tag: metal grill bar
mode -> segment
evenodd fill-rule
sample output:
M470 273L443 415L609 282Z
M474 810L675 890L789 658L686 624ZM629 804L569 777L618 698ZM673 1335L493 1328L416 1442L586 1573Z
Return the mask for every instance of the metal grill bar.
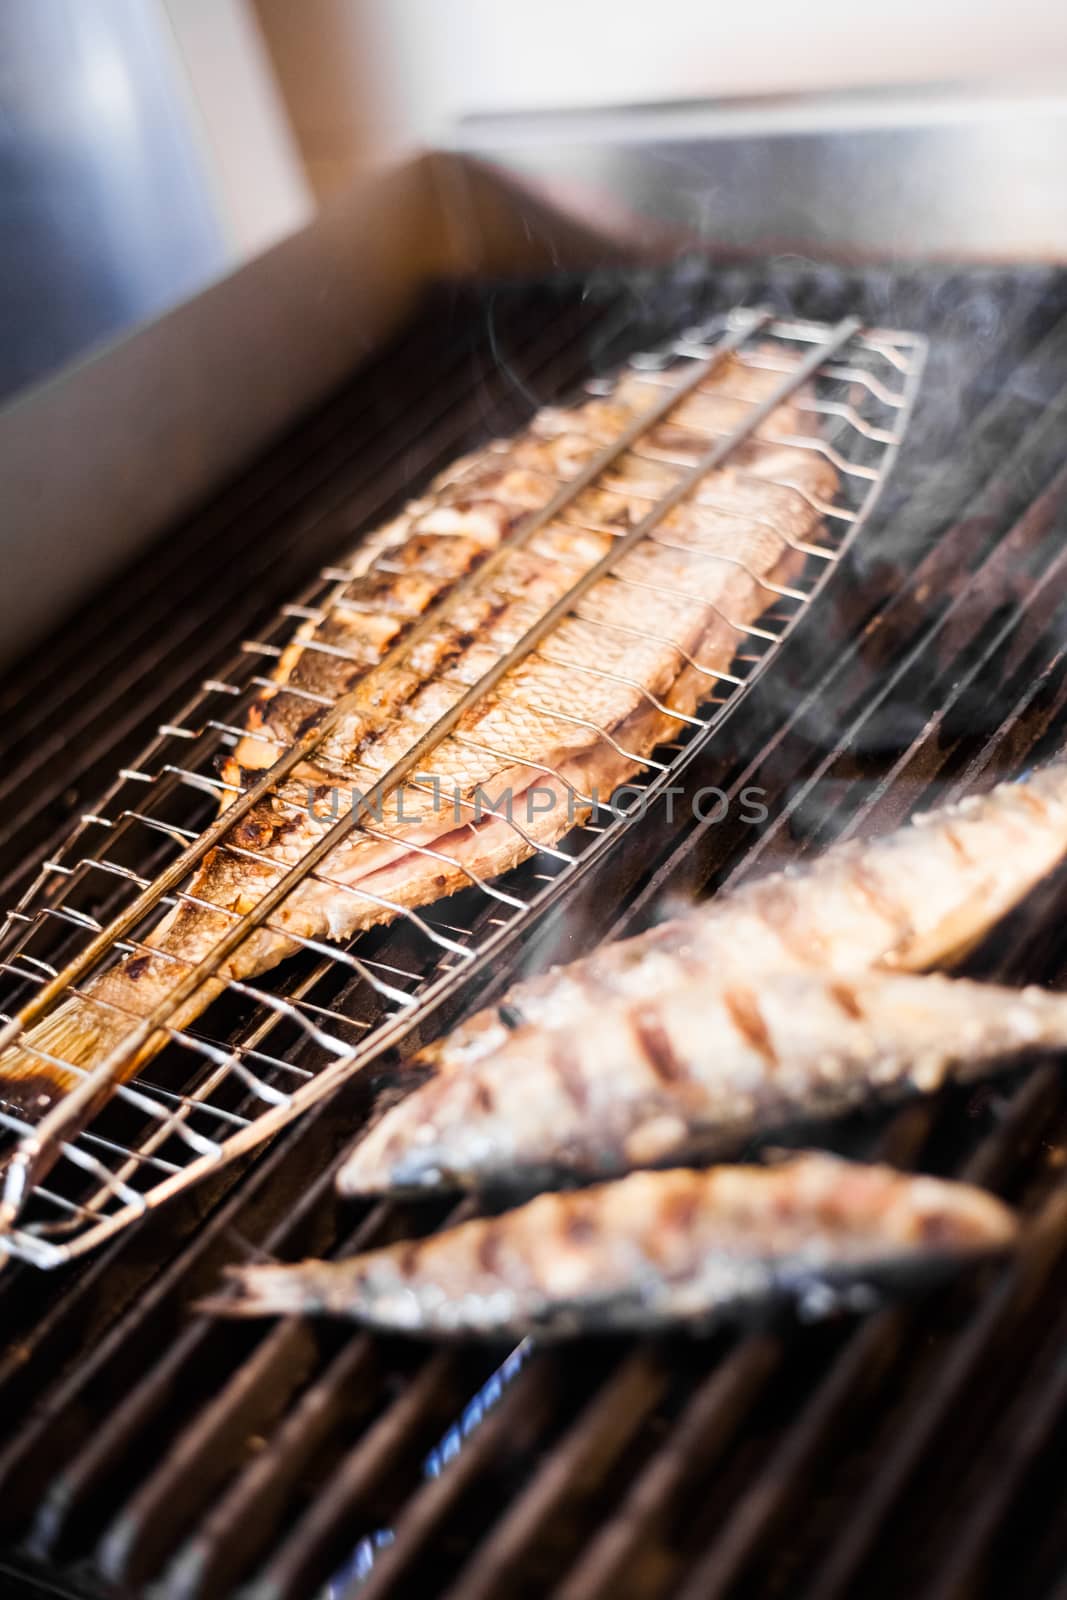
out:
M1064 1358L1065 1334L1062 1318L1021 1382L1022 1396L1007 1407L1007 1414L991 1443L991 1458L998 1461L999 1471L993 1478L982 1473L977 1493L968 1499L966 1520L957 1529L953 1547L947 1554L940 1579L933 1588L931 1600L962 1600L965 1595L976 1593L989 1564L990 1552L1009 1517L1015 1500L1023 1495L1023 1486L1043 1454L1050 1451L1062 1434L1067 1403L1067 1362Z
M758 1397L764 1391L784 1357L782 1341L760 1334L739 1345L716 1367L698 1389L674 1431L671 1446L653 1457L645 1474L638 1479L622 1513L609 1522L558 1592L558 1600L588 1600L610 1592L652 1526L663 1519L689 1473L707 1473L730 1447Z

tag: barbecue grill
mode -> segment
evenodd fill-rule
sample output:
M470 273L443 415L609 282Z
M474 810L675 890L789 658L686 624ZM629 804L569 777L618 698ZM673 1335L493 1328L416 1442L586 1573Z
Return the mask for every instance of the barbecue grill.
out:
M846 270L786 261L719 266L693 256L664 269L610 270L440 288L398 336L236 482L178 526L5 679L3 895L16 909L2 944L5 1015L74 980L91 942L134 939L180 881L218 805L215 755L228 747L247 697L297 622L323 605L351 542L462 451L649 351L693 371L724 340L812 385L816 444L835 453L840 486L800 577L766 614L675 749L659 751L624 813L608 809L509 876L357 940L347 952L311 949L250 993L231 994L89 1120L60 1104L66 1155L31 1194L9 1180L10 1257L3 1269L3 1568L27 1593L296 1596L333 1594L831 1596L1057 1594L1067 1550L1051 1463L1067 1400L1056 1274L1067 1238L1061 1080L1055 1064L812 1132L804 1140L985 1183L1023 1208L1033 1225L1019 1257L917 1301L857 1314L765 1320L703 1340L594 1341L567 1348L433 1349L301 1319L224 1325L191 1311L231 1260L337 1254L432 1229L458 1213L443 1201L342 1205L332 1190L337 1166L391 1074L395 1058L527 969L645 925L672 903L1025 769L1063 746L1067 375L1067 278L1051 268ZM1055 879L969 961L968 970L1014 982L1058 980L1066 958ZM700 819L686 801L711 784L731 801L757 787L768 819L755 829L732 803ZM24 1154L32 1133L8 1121Z

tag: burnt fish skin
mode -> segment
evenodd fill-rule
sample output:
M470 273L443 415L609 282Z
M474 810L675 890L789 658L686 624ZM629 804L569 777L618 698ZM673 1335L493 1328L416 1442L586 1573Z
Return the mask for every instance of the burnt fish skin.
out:
M809 1296L814 1288L846 1291L923 1279L1010 1247L1016 1235L1016 1218L999 1200L974 1187L810 1153L767 1167L733 1167L641 1173L585 1190L547 1194L500 1216L470 1221L422 1241L403 1243L343 1261L231 1268L236 1298L218 1297L208 1308L226 1315L251 1316L305 1313L344 1317L382 1329L426 1336L571 1336L585 1332L650 1330L673 1325L705 1326L755 1303L785 1295Z
M919 977L870 972L837 975L786 971L738 981L699 979L657 998L600 1005L595 1028L551 1030L530 1026L516 1032L492 1055L436 1076L387 1112L359 1143L338 1176L342 1193L357 1194L431 1188L521 1186L617 1174L636 1166L661 1163L800 1121L826 1118L875 1100L933 1091L947 1083L975 1079L1039 1050L1067 1050L1067 996L1034 988L1018 990L931 975Z
M610 395L573 408L542 410L517 437L492 443L450 467L393 522L362 539L319 614L303 622L253 705L222 771L224 805L351 691L357 704L283 786L237 820L184 888L185 898L122 960L94 976L0 1059L0 1103L37 1122L63 1093L106 1059L261 898L373 784L644 516L653 502L707 446L706 428L725 433L775 391L781 376L731 357L604 477L495 566L489 559L512 530L636 418L652 413L672 375L623 375ZM818 535L820 500L833 499L837 473L820 454L780 442L810 430L810 416L789 401L762 425L778 442L749 440L590 589L570 615L466 714L426 761L429 781L410 779L373 820L356 826L227 961L218 981L205 982L169 1019L183 1029L232 981L252 980L298 950L298 940L337 941L511 869L540 843L551 843L586 814L573 795L608 794L642 767L644 758L711 694L755 618L777 599L775 586L799 570L803 544ZM161 1042L159 1035L108 1080L128 1079ZM491 802L509 793L518 829ZM389 670L358 693L364 678L389 655ZM523 801L537 787L536 809Z
M502 1049L512 1030L526 1024L558 1029L597 1025L602 1007L619 1001L652 999L703 976L734 975L744 982L748 974L790 968L852 973L875 966L901 973L920 972L959 959L1061 862L1067 850L1067 762L1059 761L988 791L921 815L886 835L834 845L810 863L758 877L636 937L603 945L585 957L514 985L499 1003L477 1013L423 1052L419 1061L439 1071L466 1065Z

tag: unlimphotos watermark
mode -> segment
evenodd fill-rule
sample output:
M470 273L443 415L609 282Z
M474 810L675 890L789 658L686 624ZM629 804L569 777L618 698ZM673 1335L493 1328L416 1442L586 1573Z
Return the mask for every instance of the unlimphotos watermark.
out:
M593 812L607 812L617 819L642 818L652 806L663 806L664 821L673 824L681 801L696 822L717 825L733 814L745 825L760 826L770 815L763 801L766 790L750 785L733 795L718 787L707 786L691 791L679 784L651 791L639 785L622 785L601 798L595 786L586 794L573 788L534 784L517 789L507 785L494 796L480 785L470 788L444 782L438 774L417 775L386 795L328 784L307 783L307 815L313 823L329 826L351 813L373 823L424 824L430 815L449 817L456 827L495 818L531 825L563 808L568 827Z

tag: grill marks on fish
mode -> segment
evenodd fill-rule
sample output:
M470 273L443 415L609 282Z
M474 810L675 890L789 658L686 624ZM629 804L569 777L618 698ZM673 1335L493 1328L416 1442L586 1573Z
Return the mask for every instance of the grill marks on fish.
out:
M681 987L700 972L752 984L756 973L819 967L844 976L874 966L910 973L953 961L968 950L1060 863L1067 851L1067 762L1058 762L983 794L926 814L882 837L834 845L810 864L773 873L722 893L710 902L634 938L599 947L588 956L515 985L498 1003L514 1007L529 1025L549 1028L595 1026L605 996L635 1001ZM494 1007L478 1013L422 1054L425 1065L448 1068L479 1060L497 1050L507 1038Z
M999 1200L966 1185L903 1175L883 1166L862 1167L813 1152L770 1167L733 1167L641 1173L576 1193L547 1194L500 1216L469 1221L412 1246L394 1246L344 1261L230 1268L234 1297L218 1296L207 1308L232 1317L324 1312L389 1330L436 1336L567 1335L596 1330L639 1330L674 1323L702 1326L766 1297L803 1295L817 1285L846 1289L929 1275L1008 1248L1016 1234L1015 1217Z
M778 1064L778 1056L764 1017L760 1009L758 996L753 990L742 985L734 985L723 990L723 1000L736 1033L759 1055L772 1073Z
M439 1074L391 1109L359 1143L338 1177L343 1192L360 1194L445 1186L499 1186L609 1174L678 1157L694 1147L719 1147L802 1120L835 1115L875 1099L936 1090L946 1083L974 1079L1039 1050L1067 1051L1067 997L1035 988L1020 991L941 977L858 972L843 978L815 972L762 972L753 984L707 977L653 998L598 1004L596 1023L584 1029L522 1027L491 1055Z
M678 1057L668 1031L664 1028L656 1007L652 1003L635 1007L630 1013L630 1021L639 1044L659 1081L667 1086L673 1086L686 1078L687 1074L685 1062Z
M831 982L827 986L827 994L849 1020L862 1022L864 1018L862 1003L856 988L843 981Z
M144 948L95 977L31 1032L30 1049L12 1048L0 1062L0 1083L19 1102L19 1082L32 1085L33 1118L118 1047L133 1023L163 1003L179 975L209 956L212 946L350 807L347 785L365 791L648 509L648 498L676 480L678 467L629 452L603 487L585 491L564 516L479 578L486 559L525 512L542 505L601 448L606 432L649 410L662 393L659 383L628 375L608 400L539 415L517 440L495 442L452 466L392 522L362 540L319 616L304 620L245 719L247 731L223 766L222 781L237 790L312 726L439 602L469 573L473 584L400 658L391 672L274 794L261 800L204 861L179 902L144 939ZM822 458L797 448L746 445L735 465L709 475L702 486L714 505L681 507L662 525L661 539L685 541L684 552L650 539L584 596L579 610L478 704L433 754L432 771L445 797L406 785L399 813L354 830L225 965L221 980L253 978L295 951L298 938L337 940L506 870L585 816L567 797L595 789L603 796L637 772L654 746L678 730L671 709L689 715L733 658L741 625L754 620L771 596L760 580L789 576L799 559L788 541L812 534L819 519L803 495L832 497L837 477ZM526 838L503 817L476 816L471 797L510 788L517 806L547 766L560 772L552 811L522 822ZM715 391L728 388L762 401L776 386L777 374L750 370L734 359L707 378L703 399L726 427L744 418L744 405ZM691 457L698 442L667 428L648 441L651 450ZM169 1019L175 1028L187 1026L220 990L212 981ZM800 413L788 403L766 425L780 438L800 430ZM127 1078L162 1041L159 1036L119 1074ZM452 867L413 849L418 844L449 855ZM785 474L799 487L786 489L761 481Z

